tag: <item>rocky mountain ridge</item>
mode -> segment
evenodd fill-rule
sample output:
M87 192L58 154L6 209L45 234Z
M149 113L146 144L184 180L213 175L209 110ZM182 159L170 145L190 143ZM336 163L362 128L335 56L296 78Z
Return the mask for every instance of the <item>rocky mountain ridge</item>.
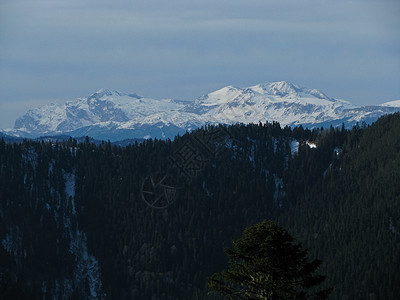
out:
M23 116L16 120L14 129L4 130L8 135L24 137L34 137L50 135L70 135L74 137L89 136L94 138L115 141L130 138L173 138L177 135L208 124L262 123L276 121L282 125L314 127L338 126L344 123L347 128L362 122L371 123L383 115L400 111L399 101L393 101L374 106L356 106L347 101L330 97L316 89L304 88L288 82L281 82L266 83L244 88L228 86L200 97L194 101L187 101L168 99L156 99L102 89L91 95L61 104L50 104L30 110Z

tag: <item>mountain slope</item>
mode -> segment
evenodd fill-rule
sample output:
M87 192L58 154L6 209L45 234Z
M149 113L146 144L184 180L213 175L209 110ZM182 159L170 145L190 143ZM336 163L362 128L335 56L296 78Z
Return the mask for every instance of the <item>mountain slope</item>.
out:
M136 129L149 124L161 127L178 124L178 127L190 127L190 120L183 120L176 116L176 111L185 106L184 102L169 99L155 100L156 99L142 97L135 94L125 94L100 88L100 90L88 97L78 99L74 101L69 101L62 105L56 104L51 104L28 111L27 114L16 120L14 128L16 132L24 135L24 133L35 136L42 135L49 135L69 133L74 136L84 133L93 133L93 137L107 138L107 134L101 134L101 132L112 133L115 131L123 131L129 129ZM133 138L132 134L129 134L125 137L122 133L122 138ZM153 137L151 128L146 134ZM134 137L142 137L146 135L139 136L135 135ZM167 112L167 115L162 113Z
M158 100L139 96L135 94L127 94L101 89L90 96L61 104L50 104L29 111L15 122L14 129L5 132L24 137L33 137L45 135L68 134L74 137L88 135L98 139L109 139L113 141L130 138L173 138L177 135L189 131L207 124L261 123L276 121L282 125L316 127L345 124L347 128L358 122L371 123L383 115L395 112L400 110L399 104L389 102L379 106L356 107L347 101L333 98L315 89L303 88L288 82L283 81L271 83L261 84L245 88L228 86L203 96L192 102L167 99Z
M284 125L297 125L307 123L318 123L337 118L346 109L351 109L355 107L349 102L342 100L337 100L329 97L317 90L313 90L302 88L287 82L277 82L269 84L261 84L243 89L229 86L202 97L189 106L191 109L211 120L222 123L255 123L269 121L277 121Z
M80 143L72 139L62 142L36 142L27 140L14 144L0 140L0 293L4 299L96 299L95 295L105 294L107 299L208 299L207 278L229 266L223 249L232 246L231 242L239 237L245 227L266 219L272 219L286 229L309 250L310 258L322 259L321 274L327 275L327 285L335 287L330 299L399 299L400 233L400 113L382 118L367 128L315 130L282 128L275 123L227 127L225 132L231 132L234 138L214 147L220 148L214 155L206 155L203 147L196 148L200 139L222 132L212 127L196 131L172 141L150 140L128 147L114 147L109 143L93 144L88 141ZM174 163L180 161L183 168L193 176L188 182ZM158 204L167 199L172 200L162 209ZM155 195L160 202L148 202ZM150 181L158 187L150 190ZM22 292L30 292L29 296L21 297ZM204 139L202 146L211 145ZM95 258L98 268L92 268ZM183 153L187 162L180 160Z
M400 107L400 100L393 100L395 101L391 101L381 104L381 106L397 107Z

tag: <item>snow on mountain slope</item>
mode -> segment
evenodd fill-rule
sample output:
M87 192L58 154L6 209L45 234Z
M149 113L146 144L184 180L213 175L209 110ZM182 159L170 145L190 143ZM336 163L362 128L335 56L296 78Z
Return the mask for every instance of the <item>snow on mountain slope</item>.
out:
M338 125L343 123L347 126L351 126L358 122L370 123L376 120L379 116L400 110L400 104L397 100L377 106L358 107L353 105L348 101L332 98L317 90L304 88L284 81L260 84L244 88L228 86L203 96L192 102L167 99L158 100L139 96L135 94L126 94L115 91L101 89L90 96L67 102L61 105L51 104L28 111L25 115L16 120L14 130L7 130L6 133L27 137L45 135L68 134L76 137L88 135L97 139L109 139L113 141L129 138L171 138L188 130L192 130L206 124L262 123L276 121L283 125L297 126L301 124L308 127Z
M146 98L133 94L125 94L104 89L100 90L88 97L78 99L74 101L69 101L63 104L51 104L28 111L24 116L16 120L14 128L17 132L33 135L60 134L74 131L91 126L95 126L107 130L119 128L124 129L132 129L132 126L139 124L148 123L155 120L157 115L164 112L170 112L171 115L176 115L175 111L181 109L185 105L183 101L179 101L168 99L157 100L150 98ZM168 117L160 120L166 122L175 122L185 124L190 120L182 120L178 118Z
M327 121L335 118L345 110L354 108L356 107L347 101L330 98L318 90L305 89L284 81L267 84L260 84L246 88L238 88L229 86L204 96L200 98L188 106L185 110L191 112L199 114L211 122L220 123L255 123L269 121L277 121L284 125L297 125L307 123L318 123Z
M400 100L393 100L395 101L391 101L381 104L381 106L396 107L400 107Z

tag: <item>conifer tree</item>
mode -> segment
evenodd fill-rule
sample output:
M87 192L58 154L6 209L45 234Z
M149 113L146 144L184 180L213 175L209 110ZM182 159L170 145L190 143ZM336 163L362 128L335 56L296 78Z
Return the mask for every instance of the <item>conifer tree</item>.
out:
M307 250L302 249L301 244L295 244L292 237L288 232L271 221L265 221L246 228L241 238L233 242L233 250L227 248L225 251L229 258L229 269L213 275L209 281L209 288L213 291L224 295L229 299L305 299L309 298L320 299L326 299L332 289L324 289L316 291L315 287L323 282L326 277L319 275L313 275L322 262L318 260L308 261Z

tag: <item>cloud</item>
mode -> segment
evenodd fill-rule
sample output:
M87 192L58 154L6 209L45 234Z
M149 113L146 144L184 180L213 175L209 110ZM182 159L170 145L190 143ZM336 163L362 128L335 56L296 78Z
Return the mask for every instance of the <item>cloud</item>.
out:
M86 95L102 87L140 93L148 96L192 99L228 84L242 86L276 80L290 80L298 84L320 89L332 96L346 98L359 104L376 102L376 97L399 98L400 88L395 83L400 81L400 19L400 5L398 1L358 0L354 1L290 0L273 1L249 0L214 1L208 0L172 0L122 1L90 0L52 1L5 0L0 3L0 102L21 99L43 98L49 100L54 97L69 98ZM377 93L377 87L386 89Z

